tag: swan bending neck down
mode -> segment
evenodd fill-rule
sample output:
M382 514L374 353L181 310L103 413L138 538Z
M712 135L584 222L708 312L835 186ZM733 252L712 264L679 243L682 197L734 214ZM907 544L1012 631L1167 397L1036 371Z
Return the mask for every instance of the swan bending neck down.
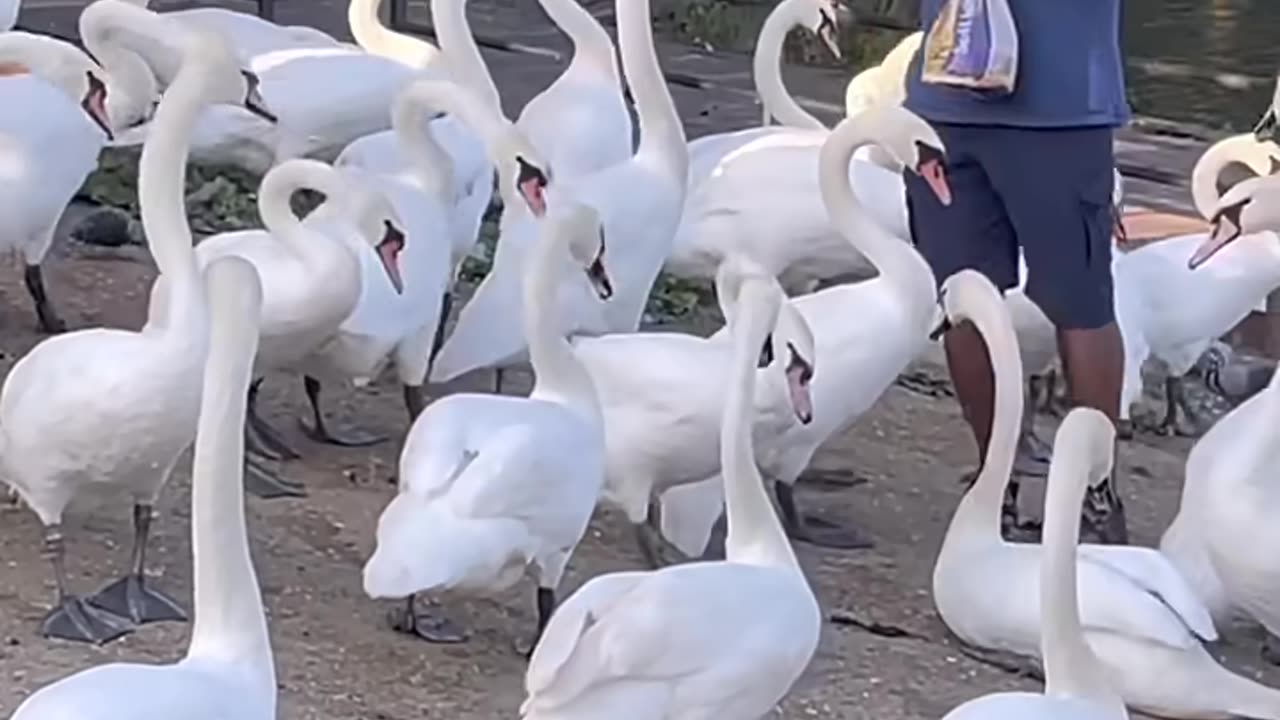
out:
M783 296L776 284L755 280L744 283L742 302L766 301L767 312L738 314L734 321L732 366L728 369L729 393L722 418L720 447L729 527L725 561L679 565L656 571L616 573L593 578L557 610L533 656L526 675L526 699L521 708L523 720L562 720L607 717L634 720L682 717L751 718L764 717L789 690L815 652L822 623L818 605L765 494L755 462L752 438L754 385L761 350L776 322Z
M943 720L1024 720L1028 718L1053 718L1057 720L1122 720L1129 717L1122 699L1110 685L1099 660L1085 640L1077 597L1077 548L1080 519L1079 509L1087 486L1100 482L1108 476L1112 467L1115 432L1110 420L1101 412L1087 408L1076 408L1067 415L1058 431L1046 489L1040 585L1042 648L1046 682L1044 693L1008 692L991 694L966 702L947 714Z
M413 36L394 31L383 24L379 16L380 0L350 0L347 17L351 33L357 44L367 52L394 60L416 69L426 69L442 62L441 50L430 43Z
M1212 220L1219 198L1218 181L1225 168L1232 163L1244 164L1257 176L1269 176L1280 159L1280 147L1272 141L1257 141L1252 133L1244 133L1225 138L1213 144L1197 159L1191 174L1191 188L1193 203L1198 214L1206 220Z
M212 317L192 471L192 541L195 617L187 658L171 666L114 663L86 670L41 689L25 701L13 715L13 720L51 720L68 717L90 720L130 717L236 718L247 720L269 720L276 717L277 689L267 624L247 539L242 482L244 452L242 427L246 410L246 398L257 341L257 319L263 295L254 267L236 257L217 261L205 271Z
M753 56L753 79L763 107L764 125L768 125L770 118L776 119L783 125L802 129L827 130L826 125L802 107L786 89L781 73L782 52L787 34L794 26L803 26L811 28L838 61L842 56L837 39L837 11L831 0L784 0L768 15L760 31Z

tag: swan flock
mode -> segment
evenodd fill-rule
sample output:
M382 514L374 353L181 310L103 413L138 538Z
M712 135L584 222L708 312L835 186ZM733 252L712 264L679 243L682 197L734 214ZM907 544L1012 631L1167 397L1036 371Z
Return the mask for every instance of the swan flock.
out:
M43 339L14 363L0 386L0 479L38 522L49 604L30 624L44 639L105 645L152 623L191 623L186 654L170 664L120 661L91 665L24 694L13 720L276 719L282 684L262 582L271 552L246 496L302 509L323 487L291 473L305 453L272 423L267 378L299 377L311 410L300 429L315 442L351 449L384 443L390 436L339 425L323 411L324 388L353 402L392 371L406 417L394 478L350 587L390 608L386 640L465 644L493 618L480 598L527 587L534 612L526 632L508 639L524 671L523 698L508 713L529 720L753 720L773 715L817 655L826 623L802 546L844 551L874 546L860 530L797 507L797 490L823 444L848 432L954 323L971 323L986 342L994 374L995 411L985 458L946 526L928 589L937 614L963 652L990 664L1032 668L1044 692L996 692L977 686L944 717L964 720L1280 717L1280 690L1225 667L1211 645L1237 621L1264 628L1260 657L1280 665L1280 532L1271 522L1280 499L1267 482L1280 460L1280 372L1208 429L1183 392L1222 337L1280 286L1280 184L1273 107L1254 132L1218 141L1191 174L1193 202L1210 229L1114 250L1115 310L1127 357L1120 422L1085 407L1065 411L1050 444L1036 436L1027 390L1053 369L1054 328L1020 287L1004 294L973 269L938 278L912 245L902 178L917 176L948 205L947 149L930 124L902 107L905 68L922 43L918 32L848 84L845 117L828 126L787 91L780 68L784 41L797 28L839 58L837 0L779 0L762 27L751 67L764 124L690 139L663 72L648 0L616 0L615 35L576 0L537 0L570 49L556 80L511 114L467 20L466 0L429 0L434 43L385 26L377 0L349 0L350 41L222 8L152 9L147 0L92 0L78 17L80 45L15 28L20 0L6 0L0 32L0 159L0 206ZM137 327L69 327L44 279L59 220L106 151L138 148L137 209L155 274ZM1109 477L1151 360L1167 371L1165 429L1200 435L1187 459L1182 503L1157 547L1080 543L1080 504ZM236 168L258 177L255 228L197 237L182 188L193 163ZM79 502L105 515L108 500L130 507L133 543L120 568L72 572ZM661 274L712 286L722 326L705 333L641 326ZM191 600L158 567L186 559L148 554L169 477L190 470ZM1005 496L1027 475L1046 479L1039 542L1010 541L1000 527ZM624 530L616 571L584 579L573 558L584 537L616 538ZM1256 175L1219 194L1218 177L1233 162ZM493 373L494 391L445 387L479 371ZM477 285L467 279L476 259L491 259ZM1210 387L1224 384L1221 360L1206 372ZM321 198L305 213L294 200L301 191ZM528 390L503 392L513 371Z

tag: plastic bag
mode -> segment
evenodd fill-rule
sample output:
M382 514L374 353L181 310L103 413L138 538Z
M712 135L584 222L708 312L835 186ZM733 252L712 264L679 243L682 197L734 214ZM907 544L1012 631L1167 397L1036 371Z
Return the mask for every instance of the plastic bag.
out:
M1016 85L1018 62L1018 35L1007 0L945 0L925 39L922 80L927 83L956 86L997 93L1011 93ZM1044 0L1054 2L1065 0Z

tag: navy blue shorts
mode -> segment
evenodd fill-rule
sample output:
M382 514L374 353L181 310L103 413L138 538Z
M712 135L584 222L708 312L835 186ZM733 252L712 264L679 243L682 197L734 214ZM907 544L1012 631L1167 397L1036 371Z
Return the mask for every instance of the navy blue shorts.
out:
M937 124L933 125L946 146L946 172L953 203L943 207L925 181L909 171L905 173L910 229L916 246L931 267L939 283L960 269L973 268L987 275L997 287L1006 290L1018 286L1018 250L1022 249L1028 269L1026 293L1059 329L1097 329L1114 321L1111 263L1113 219L1111 204L1114 164L1111 127L1035 129Z

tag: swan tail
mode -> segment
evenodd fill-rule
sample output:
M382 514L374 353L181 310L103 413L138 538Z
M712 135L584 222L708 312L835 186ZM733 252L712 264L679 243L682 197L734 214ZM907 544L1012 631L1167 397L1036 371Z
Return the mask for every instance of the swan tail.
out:
M518 581L529 559L523 549L531 545L526 528L513 519L460 517L447 509L430 504L409 513L387 510L380 521L378 544L363 571L364 590L372 598L402 598L415 593L462 588L501 591ZM406 502L421 502L411 496L402 494L393 503L409 498Z

